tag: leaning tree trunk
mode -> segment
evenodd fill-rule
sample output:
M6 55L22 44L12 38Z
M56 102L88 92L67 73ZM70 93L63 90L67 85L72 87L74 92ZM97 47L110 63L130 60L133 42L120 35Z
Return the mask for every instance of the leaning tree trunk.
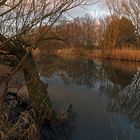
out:
M43 118L51 119L52 115L53 115L51 103L47 92L47 86L40 80L37 69L36 65L34 61L34 59L31 53L29 53L26 58L22 66L23 66L24 76L25 74L25 80L27 84L26 85L28 89L29 94L29 98L31 102L31 105L35 111L37 115L38 119L38 121L42 121Z
M37 116L38 121L41 122L44 118L51 119L51 118L53 115L52 107L51 104L47 91L47 87L41 81L39 77L36 65L34 61L34 59L31 52L29 52L22 63L22 66L21 66L23 69L25 77L25 81L28 89L29 94L29 98L32 108L34 109ZM21 46L15 43L8 41L10 42L5 43L4 46L0 47L0 50L2 50L7 52L15 56L21 61L23 58L27 53L26 49L25 49ZM0 42L3 42L7 40L4 36L0 34Z

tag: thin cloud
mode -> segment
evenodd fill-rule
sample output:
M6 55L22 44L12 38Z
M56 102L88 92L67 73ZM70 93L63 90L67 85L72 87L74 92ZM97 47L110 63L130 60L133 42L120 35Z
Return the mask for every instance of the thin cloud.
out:
M107 14L107 8L105 2L105 0L103 0L95 4L93 4L86 6L77 7L73 9L68 12L72 17L76 17L79 16L80 17L88 13L89 14L91 14L93 16L103 16ZM94 0L88 0L92 3L96 1Z

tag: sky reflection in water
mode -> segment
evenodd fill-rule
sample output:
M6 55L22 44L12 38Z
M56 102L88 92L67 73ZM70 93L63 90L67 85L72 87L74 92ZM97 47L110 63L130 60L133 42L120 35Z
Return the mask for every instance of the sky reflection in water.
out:
M39 70L41 74L41 79L45 82L49 83L48 91L54 103L55 107L60 112L67 103L72 103L73 109L78 115L75 125L76 130L75 135L70 138L72 140L129 140L139 140L140 138L140 81L140 75L138 71L140 63L136 63L113 61L107 61L103 62L99 60L94 61L81 58L73 60L74 59L64 59L53 56L50 57L42 56L41 60L44 62L39 64Z

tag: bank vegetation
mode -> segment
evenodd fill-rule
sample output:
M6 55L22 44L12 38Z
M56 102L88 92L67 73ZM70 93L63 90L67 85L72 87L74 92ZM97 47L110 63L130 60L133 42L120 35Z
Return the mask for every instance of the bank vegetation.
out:
M135 0L133 1L129 0L121 1L113 1L107 0L106 2L108 14L104 15L101 17L94 17L89 14L87 14L82 17L76 17L72 19L71 18L63 17L56 26L54 26L49 34L50 37L55 34L55 40L51 41L45 41L41 44L39 44L39 51L45 52L45 51L53 53L53 52L58 55L79 55L83 54L89 57L98 57L106 59L118 59L123 60L140 61L140 13L140 4L139 0Z

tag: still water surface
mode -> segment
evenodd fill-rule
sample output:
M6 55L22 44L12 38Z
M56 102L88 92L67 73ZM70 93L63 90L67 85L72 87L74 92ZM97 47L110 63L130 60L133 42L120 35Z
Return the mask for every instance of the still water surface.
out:
M48 57L44 56L41 56L41 60L42 61L38 62L39 66L39 70L41 77L43 81L49 84L48 91L51 98L57 111L62 111L64 107L67 103L71 103L74 111L77 115L76 120L74 123L75 129L73 129L74 133L70 136L69 140L140 140L140 63L125 62L115 61L105 61L103 62L99 60L90 60L82 58L76 59L66 59L60 58L53 56Z

